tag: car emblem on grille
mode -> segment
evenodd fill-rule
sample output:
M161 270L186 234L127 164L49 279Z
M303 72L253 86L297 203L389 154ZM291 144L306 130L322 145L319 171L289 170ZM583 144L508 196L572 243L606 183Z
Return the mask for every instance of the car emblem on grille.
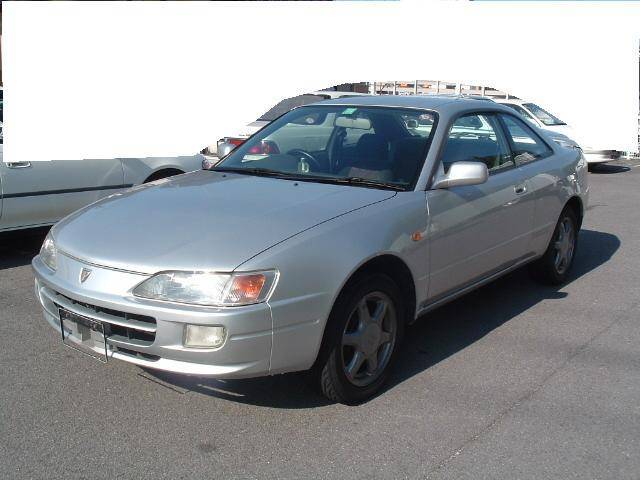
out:
M80 283L84 283L90 275L92 272L92 270L84 267L82 267L80 273L80 278L79 276L80 282Z

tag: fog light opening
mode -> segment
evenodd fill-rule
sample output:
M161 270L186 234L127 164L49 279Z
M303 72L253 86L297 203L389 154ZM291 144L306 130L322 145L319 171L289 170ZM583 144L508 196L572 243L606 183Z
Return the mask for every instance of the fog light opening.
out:
M226 338L226 330L224 326L213 326L193 325L187 324L185 330L184 343L185 347L198 348L217 348L223 345Z

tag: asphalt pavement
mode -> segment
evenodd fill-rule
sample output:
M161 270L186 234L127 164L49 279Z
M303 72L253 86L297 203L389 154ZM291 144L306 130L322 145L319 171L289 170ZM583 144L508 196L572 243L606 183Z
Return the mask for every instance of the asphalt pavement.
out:
M571 280L560 288L542 287L530 280L526 271L517 271L429 314L408 330L402 354L387 389L366 404L352 407L329 403L309 386L303 373L239 381L215 381L156 373L114 360L105 365L63 346L59 337L44 321L34 294L30 259L36 254L44 235L14 235L0 240L0 478L181 478L492 479L640 479L640 161L629 160L605 166L590 174L591 202L586 215Z

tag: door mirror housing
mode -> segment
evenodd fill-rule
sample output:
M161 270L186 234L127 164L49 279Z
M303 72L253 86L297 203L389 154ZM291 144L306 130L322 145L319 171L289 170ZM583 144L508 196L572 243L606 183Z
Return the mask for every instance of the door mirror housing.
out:
M446 174L441 173L437 175L431 189L444 189L456 186L478 185L486 182L489 175L487 167L483 162L458 161L451 164L449 170Z

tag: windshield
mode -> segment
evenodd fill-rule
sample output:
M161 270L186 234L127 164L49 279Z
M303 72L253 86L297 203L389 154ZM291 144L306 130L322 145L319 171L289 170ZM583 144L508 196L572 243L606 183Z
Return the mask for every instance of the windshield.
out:
M534 126L536 123L534 117L528 112L525 109L518 105L505 103L504 105L516 111L520 114L527 120L534 123Z
M308 94L304 94L295 97L284 99L261 116L257 121L267 121L271 122L285 113L297 107L306 105L327 99L330 97L328 96Z
M559 125L566 125L566 123L562 121L550 113L535 104L531 103L526 103L522 105L524 106L544 124L548 126Z
M276 174L301 180L359 184L404 190L412 188L422 168L437 122L437 113L429 111L397 108L349 106L311 105L291 111L270 124L233 151L214 168L219 171L231 170L249 174L263 175Z

